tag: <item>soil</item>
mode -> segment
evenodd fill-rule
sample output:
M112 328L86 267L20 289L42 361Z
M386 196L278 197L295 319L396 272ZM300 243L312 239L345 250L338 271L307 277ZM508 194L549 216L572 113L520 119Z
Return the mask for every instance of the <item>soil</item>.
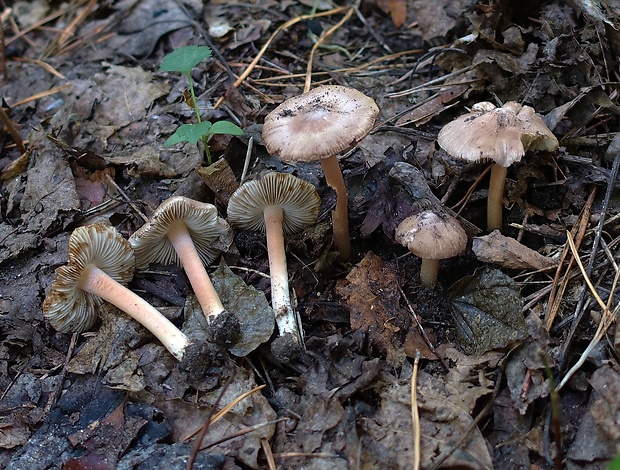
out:
M517 8L510 2L374 0L341 3L324 0L179 1L137 0L100 2L79 0L68 2L9 2L3 14L2 87L3 106L0 166L0 466L7 469L286 468L324 469L539 468L600 469L620 466L620 378L617 280L620 240L618 186L620 108L618 104L620 7L614 2L527 2ZM68 241L75 228L101 222L128 239L166 198L179 195L216 205L223 225L229 198L241 183L274 171L302 178L315 186L322 204L316 225L285 238L291 300L305 339L301 348L291 333L280 337L270 302L269 261L265 234L236 229L217 243L218 256L206 269L228 315L215 326L206 321L182 267L156 264L136 273L127 287L148 301L187 335L193 347L183 361L176 361L148 330L106 302L96 306L100 322L83 333L61 333L53 329L41 308L60 267L68 263ZM331 214L337 200L318 163L286 164L266 151L260 135L265 116L283 101L321 85L352 86L375 100L380 112L371 133L339 158L347 189L352 256L343 262L332 248ZM445 152L436 141L439 130L483 101L501 107L511 101L533 108L559 141L559 149L538 149L525 138L526 156L508 168L501 233L485 230L490 162L467 163ZM466 252L440 262L437 285L420 286L420 260L395 240L395 229L404 219L428 209L457 218L469 236ZM158 68L165 55L185 45L209 46L214 54L191 71L202 120L233 122L243 129L243 136L215 135L208 143L215 162L209 166L202 144L163 145L180 125L195 122L195 113L187 104L187 76Z

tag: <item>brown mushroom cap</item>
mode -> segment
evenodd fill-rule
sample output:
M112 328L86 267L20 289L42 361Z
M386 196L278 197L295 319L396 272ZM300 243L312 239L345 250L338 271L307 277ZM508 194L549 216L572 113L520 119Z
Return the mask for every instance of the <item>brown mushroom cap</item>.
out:
M204 203L180 196L174 196L163 202L155 211L148 222L144 225L130 237L130 242L135 251L137 269L144 270L152 263L159 263L167 265L179 263L179 258L172 244L168 239L166 235L172 223L178 220L183 220L204 265L209 265L221 251L226 250L232 241L232 233L226 221L218 216L216 207L208 203Z
M424 259L443 259L456 256L465 250L467 242L467 234L455 218L444 213L428 210L404 219L397 227L395 237L398 242L407 247L415 255Z
M121 284L126 284L133 278L134 270L134 252L129 243L112 227L101 224L94 224L86 226L79 227L70 235L68 250L69 263L56 269L56 278L43 304L43 313L55 330L62 332L76 332L80 333L91 327L97 319L97 307L104 303L104 300L77 287L82 273L88 264L94 264L113 279Z
M259 179L248 182L240 186L230 198L228 208L228 220L233 226L249 230L265 231L264 209L269 206L280 206L283 211L283 219L282 228L285 235L295 234L316 222L320 207L320 199L315 187L311 184L292 175L274 172L266 175Z
M304 94L288 99L271 112L265 119L262 134L264 144L270 154L277 155L284 161L293 163L314 161L335 155L352 147L370 132L378 114L379 110L374 100L355 89L337 85L323 85Z
M446 152L454 157L470 161L493 160L502 167L507 167L521 159L527 150L556 150L559 146L557 139L531 107L521 105L515 102L509 102L500 108L496 108L490 102L481 102L473 106L471 112L456 119L443 127L439 133L437 142Z

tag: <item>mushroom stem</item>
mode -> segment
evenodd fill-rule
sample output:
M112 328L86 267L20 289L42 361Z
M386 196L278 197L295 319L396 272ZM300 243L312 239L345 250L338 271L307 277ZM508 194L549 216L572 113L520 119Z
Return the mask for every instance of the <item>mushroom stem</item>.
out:
M336 155L334 155L320 160L327 183L336 193L336 207L332 212L333 234L333 245L338 254L338 261L345 261L349 259L351 254L351 247L348 218L348 203L347 190L339 164Z
M143 299L116 281L95 265L89 263L84 270L79 282L79 287L83 290L99 297L114 305L148 329L168 350L177 360L182 360L190 339L182 332L155 308Z
M282 226L283 220L283 211L280 206L272 205L264 208L264 214L269 262L271 282L271 294L272 306L275 313L275 319L281 336L290 333L295 341L301 344L302 340L295 313L292 308L289 291L288 275L283 232Z
M225 309L211 281L193 242L192 238L185 224L182 221L178 220L171 224L167 236L174 248L177 254L202 309L209 323L211 323Z
M421 285L426 286L431 286L436 284L438 275L439 267L439 259L427 259L423 258L421 265L420 277Z
M498 164L493 164L491 171L488 194L487 205L487 229L490 232L496 229L502 231L502 224L503 196L507 171L507 167L504 167Z

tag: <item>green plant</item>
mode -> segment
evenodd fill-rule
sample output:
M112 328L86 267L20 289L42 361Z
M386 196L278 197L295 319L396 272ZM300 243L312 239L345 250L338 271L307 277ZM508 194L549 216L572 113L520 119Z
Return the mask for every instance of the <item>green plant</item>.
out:
M186 98L186 103L194 109L197 123L185 124L181 125L164 143L165 148L183 142L197 144L201 140L209 164L213 163L208 143L209 139L215 134L236 135L243 135L243 130L233 123L228 121L218 121L214 123L202 120L197 103L191 71L198 63L211 57L212 51L208 46L195 46L191 45L179 48L164 57L160 65L161 70L169 72L179 72L185 75L189 84L190 97Z

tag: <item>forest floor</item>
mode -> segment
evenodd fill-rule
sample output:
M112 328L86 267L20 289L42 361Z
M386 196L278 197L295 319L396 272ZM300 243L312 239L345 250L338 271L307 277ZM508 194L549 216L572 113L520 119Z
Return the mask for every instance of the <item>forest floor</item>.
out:
M174 1L146 0L46 2L16 2L3 13L2 95L4 112L0 162L0 465L4 469L222 468L389 469L435 468L504 469L558 468L585 469L620 468L620 325L615 321L619 308L620 204L617 175L620 164L620 109L618 105L620 8L613 2L605 10L595 2L478 2L467 0L380 0L351 2L323 0ZM315 185L322 203L317 225L285 240L292 297L305 333L305 351L287 362L270 350L275 336L265 235L237 229L233 243L208 269L223 304L241 320L242 341L227 349L214 347L192 367L178 363L148 331L105 303L99 309L100 323L83 334L58 333L43 316L42 304L60 266L67 264L69 235L79 226L95 223L111 224L127 239L164 200L177 194L217 205L221 218L247 164L247 180L269 172L290 173ZM349 261L339 262L331 249L334 193L326 184L319 163L288 165L266 151L260 133L266 115L283 101L326 83L352 87L375 99L380 111L372 132L339 159L347 187L353 252ZM439 129L484 100L499 106L511 100L534 108L559 140L558 151L532 151L507 169L502 235L485 231L489 163L470 163L452 158L436 143ZM437 286L420 286L420 260L395 240L394 229L404 218L428 208L457 212L468 228L469 242L465 253L441 262ZM244 131L243 136L217 135L208 143L217 163L208 166L201 147L189 144L164 147L164 142L181 125L196 118L183 101L187 77L158 68L165 55L184 45L210 45L214 57L198 64L192 73L203 120L236 122ZM152 265L127 285L188 333L207 327L181 267Z

